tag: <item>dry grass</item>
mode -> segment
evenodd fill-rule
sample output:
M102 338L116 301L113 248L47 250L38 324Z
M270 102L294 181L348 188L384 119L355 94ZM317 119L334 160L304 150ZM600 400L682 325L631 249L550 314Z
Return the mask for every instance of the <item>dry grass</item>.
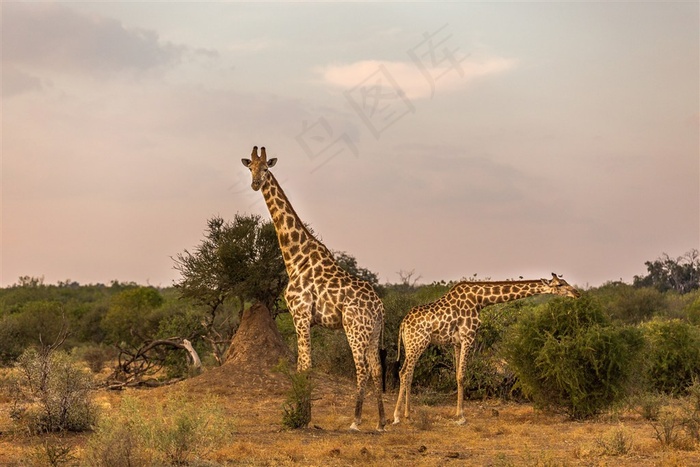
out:
M460 426L453 423L454 402L450 401L431 406L414 404L413 420L387 426L385 433L374 432L377 419L374 395L371 390L365 399L363 431L359 433L348 432L354 405L354 386L351 380L330 380L324 375L316 375L312 421L309 428L291 431L282 427L282 407L290 384L280 375L264 371L250 374L225 366L173 387L148 390L128 390L121 393L101 391L96 394L96 403L106 412L117 409L124 394L140 398L146 403L158 404L170 391L184 389L193 401L205 394L217 395L226 404L225 411L234 421L235 431L230 441L207 457L208 465L281 466L342 466L353 465L372 466L403 465L428 466L445 465L514 466L681 466L700 465L700 451L697 445L691 450L665 449L657 440L652 426L636 412L623 412L594 421L570 422L564 416L541 413L526 404L507 404L497 401L466 403L467 424ZM0 397L0 466L24 465L42 445L42 439L16 432L9 417L9 400ZM61 443L72 447L73 465L78 465L89 433L64 437ZM384 397L387 414L391 417L397 394L388 392Z

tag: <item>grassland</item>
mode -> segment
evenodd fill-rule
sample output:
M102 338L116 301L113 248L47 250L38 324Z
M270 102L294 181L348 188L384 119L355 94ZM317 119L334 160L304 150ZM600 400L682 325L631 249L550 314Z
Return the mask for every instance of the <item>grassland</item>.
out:
M179 391L195 402L206 395L216 397L235 427L229 441L189 465L213 466L226 465L274 466L280 465L329 466L363 465L374 466L408 465L423 466L456 465L493 466L685 466L700 465L700 452L697 445L687 445L683 448L662 446L652 426L634 410L626 409L585 422L572 422L562 415L542 413L528 404L505 403L497 400L466 403L467 425L455 425L453 416L455 395L444 397L415 396L412 420L395 426L389 425L384 433L375 432L377 417L373 394L366 397L362 432L348 432L354 405L353 382L316 374L313 379L315 385L312 423L307 429L289 430L282 427L282 408L289 385L283 376L264 369L242 369L227 365L175 385L154 389L132 389L118 392L103 390L96 391L95 400L104 414L117 410L122 399L127 395L137 398L147 406L159 405L171 391ZM46 449L47 440L70 449L68 465L84 465L85 446L91 434L72 434L61 437L31 436L17 429L9 417L11 405L9 395L0 395L0 466L30 465L45 462L39 454ZM396 391L384 395L388 415L392 414Z

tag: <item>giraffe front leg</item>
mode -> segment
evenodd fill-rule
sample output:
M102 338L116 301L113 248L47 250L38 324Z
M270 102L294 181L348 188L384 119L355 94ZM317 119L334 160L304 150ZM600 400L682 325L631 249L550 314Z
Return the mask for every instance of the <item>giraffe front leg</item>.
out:
M400 385L399 396L394 414L394 424L400 423L401 404L405 401L404 407L404 418L410 419L410 401L412 381L414 370L420 356L428 346L430 342L429 336L421 336L421 339L404 339L405 353L406 355L404 363L400 371ZM410 342L407 346L406 342Z
M408 398L410 394L410 391L413 369L408 367L412 366L407 358L404 362L399 374L400 381L398 397L394 412L394 419L393 424L395 425L400 423L400 419L401 409L404 408L404 418L408 418L409 416ZM401 406L405 403L405 407Z
M460 345L455 345L455 354L458 365L456 369L457 387L458 395L456 416L457 418L457 424L462 425L466 423L466 419L464 415L463 400L464 402L464 382L466 370L467 353L470 346L471 341L467 342L464 342Z
M405 392L405 384L404 379L402 375L400 375L400 384L399 389L398 396L394 412L394 419L393 424L395 425L400 423L400 411L404 396Z
M311 369L311 357L310 334L310 324L305 324L305 323L298 325L295 323L297 338L297 372L305 372Z
M311 318L311 308L313 305L310 295L297 293L290 282L287 287L284 293L285 299L294 324L297 340L297 371L300 372L308 371L311 367L311 353L310 340Z

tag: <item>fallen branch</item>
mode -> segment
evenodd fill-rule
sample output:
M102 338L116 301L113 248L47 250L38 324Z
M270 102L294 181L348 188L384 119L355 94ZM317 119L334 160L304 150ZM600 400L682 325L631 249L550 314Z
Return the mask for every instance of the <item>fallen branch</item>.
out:
M113 389L119 389L125 386L131 387L145 384L143 378L157 373L163 367L167 355L162 352L163 347L179 350L185 350L188 354L188 359L191 368L197 371L201 371L201 361L196 351L188 339L174 337L172 338L147 341L139 348L135 350L119 347L118 363L113 373L108 380L108 388ZM160 354L153 355L156 352Z

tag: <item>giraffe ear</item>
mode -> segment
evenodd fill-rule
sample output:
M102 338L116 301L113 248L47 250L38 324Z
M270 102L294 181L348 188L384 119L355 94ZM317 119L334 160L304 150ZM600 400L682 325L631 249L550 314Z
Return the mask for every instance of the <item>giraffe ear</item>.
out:
M252 161L250 159L244 158L240 160L245 167L250 167L250 165Z
M272 158L267 161L268 168L269 167L273 167L277 162L277 158Z

